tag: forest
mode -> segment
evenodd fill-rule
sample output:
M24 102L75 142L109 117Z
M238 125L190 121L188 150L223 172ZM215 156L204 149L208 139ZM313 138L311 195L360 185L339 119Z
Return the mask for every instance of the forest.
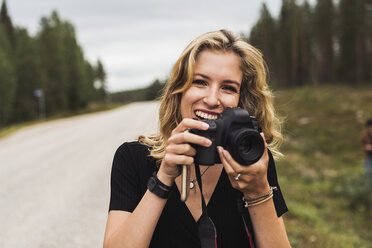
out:
M262 52L267 63L269 74L269 86L276 89L294 88L304 86L343 85L372 85L372 0L317 0L314 5L310 5L308 1L283 0L278 17L273 17L265 3L261 6L260 15L249 33L242 33L243 37ZM138 100L147 100L144 93L146 91L146 95L160 95L159 79L147 88L131 92L121 92L113 94L112 99L119 102L133 101L127 94L132 93L136 94Z
M75 111L86 107L89 103L109 101L122 103L135 101L152 100L160 96L166 80L157 79L147 87L128 91L111 93L107 91L106 73L100 59L93 64L85 59L83 50L76 38L74 26L69 22L61 19L55 10L49 17L42 17L39 31L32 37L25 28L14 26L7 10L6 1L3 0L0 12L0 128L7 125L39 118L41 110L47 117L66 111ZM294 88L305 86L338 85L372 85L372 0L318 0L312 5L307 1L283 0L278 17L273 17L265 3L261 6L260 15L249 33L241 33L245 39L262 51L268 66L269 86L274 89ZM41 108L47 106L46 110Z
M311 6L306 0L301 5L294 0L283 0L278 19L272 17L266 5L262 6L260 17L247 37L248 41L261 50L266 58L271 75L271 82L278 87L294 87L306 85L345 84L351 85L372 83L372 0L341 0L336 2L331 0L317 0L315 6Z
M14 26L8 13L6 1L3 0L0 12L0 128L11 124L43 118L67 111L76 111L85 107L91 102L103 102L107 96L106 83L106 73L100 59L94 65L85 59L83 48L79 44L77 40L74 27L70 22L62 20L56 11L52 12L50 16L41 18L39 30L35 36L31 36L25 28Z

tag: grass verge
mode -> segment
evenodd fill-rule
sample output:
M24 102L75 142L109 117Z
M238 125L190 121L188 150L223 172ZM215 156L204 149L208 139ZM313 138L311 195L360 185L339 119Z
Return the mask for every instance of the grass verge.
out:
M285 117L284 133L285 139L281 150L286 157L277 163L279 178L290 212L285 217L288 234L293 247L335 247L339 248L354 247L372 247L372 226L369 222L372 218L372 188L368 187L364 173L364 155L361 148L360 141L364 127L364 122L367 117L372 117L372 88L355 88L343 86L327 86L314 88L308 87L278 91L276 99L276 106L280 115Z

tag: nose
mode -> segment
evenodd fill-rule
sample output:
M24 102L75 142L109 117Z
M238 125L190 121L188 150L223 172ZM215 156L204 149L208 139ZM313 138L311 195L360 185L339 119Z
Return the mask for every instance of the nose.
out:
M207 91L205 96L203 100L205 104L206 104L210 107L215 107L220 105L219 93L218 88L212 87Z

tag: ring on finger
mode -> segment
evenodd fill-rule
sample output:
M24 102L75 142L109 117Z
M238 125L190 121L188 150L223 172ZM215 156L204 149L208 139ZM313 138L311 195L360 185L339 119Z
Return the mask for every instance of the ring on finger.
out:
M239 179L241 175L241 173L238 173L237 176L234 177L234 179L235 181L239 181Z

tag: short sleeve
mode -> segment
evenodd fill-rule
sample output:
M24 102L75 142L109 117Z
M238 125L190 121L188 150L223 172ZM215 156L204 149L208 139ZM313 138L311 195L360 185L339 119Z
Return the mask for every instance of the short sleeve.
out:
M276 186L277 190L274 191L274 195L273 198L275 207L277 214L278 217L282 216L282 215L288 211L287 205L286 204L282 193L278 182L275 164L273 157L270 151L269 152L269 162L267 175L270 186Z
M109 210L121 210L126 211L133 212L139 202L141 198L141 185L139 177L136 166L137 162L135 158L135 154L131 151L129 143L125 143L119 147L115 153L112 165L111 178L111 192Z

